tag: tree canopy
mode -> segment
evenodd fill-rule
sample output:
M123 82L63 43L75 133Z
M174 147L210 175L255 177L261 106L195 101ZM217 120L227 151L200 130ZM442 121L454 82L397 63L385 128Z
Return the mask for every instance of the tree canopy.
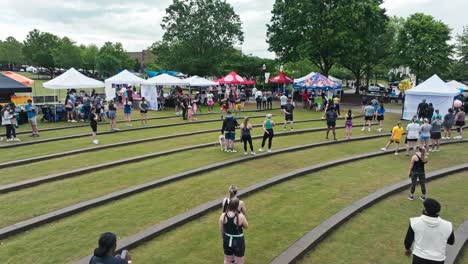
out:
M30 64L46 68L52 77L56 66L54 58L54 50L58 48L60 40L57 36L47 32L41 32L35 28L33 31L29 32L24 42L23 53L26 59Z
M135 62L125 51L121 43L106 42L101 48L98 53L96 59L96 66L98 70L103 77L109 77L115 74L120 70L125 69L135 69Z
M7 37L5 41L0 41L0 62L5 63L9 65L9 67L13 64L20 64L24 62L24 59L22 51L23 46L21 42L17 41L15 38L10 36L11 37Z
M220 0L174 0L172 4L166 9L166 14L163 19L161 26L165 32L162 41L156 42L152 46L152 50L158 58L158 63L162 66L192 74L204 75L215 74L217 70L216 67L222 62L224 53L243 41L243 35L240 19L230 4Z

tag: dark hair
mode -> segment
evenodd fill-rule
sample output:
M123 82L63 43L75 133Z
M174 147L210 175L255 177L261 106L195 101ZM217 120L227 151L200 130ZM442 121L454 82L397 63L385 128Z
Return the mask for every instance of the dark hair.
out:
M431 217L437 217L439 216L438 212L439 213L441 209L441 205L440 204L437 200L429 198L427 198L424 202L423 204L427 215Z
M145 97L143 97L142 96L141 101L146 101Z
M105 257L110 250L114 251L115 249L117 240L116 235L110 232L106 232L101 235L98 241L98 246L99 247L94 250L94 255L98 257Z
M237 198L232 198L234 199L230 199L228 207L228 211L230 211L237 212L239 207L239 199Z
M449 113L453 113L453 109L451 108L449 108L448 111Z
M32 99L28 99L27 101L28 103L32 103Z

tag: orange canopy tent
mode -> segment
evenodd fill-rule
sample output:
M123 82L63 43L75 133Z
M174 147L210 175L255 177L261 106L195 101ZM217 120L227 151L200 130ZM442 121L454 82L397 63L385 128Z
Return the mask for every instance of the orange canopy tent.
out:
M34 81L28 78L16 73L9 71L5 71L7 72L3 72L3 76L4 75L10 78L27 86L33 87L32 86L34 82Z

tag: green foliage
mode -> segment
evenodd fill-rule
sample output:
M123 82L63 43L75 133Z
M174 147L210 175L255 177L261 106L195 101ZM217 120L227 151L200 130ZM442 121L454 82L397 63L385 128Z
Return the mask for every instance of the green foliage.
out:
M24 62L24 58L22 52L22 47L23 47L22 43L18 41L13 37L9 37L4 41L0 41L0 63L13 64L21 64Z
M219 66L216 72L216 75L223 75L227 74L232 71L234 71L243 77L254 78L257 76L263 76L263 73L262 67L265 63L267 71L275 72L275 64L274 60L260 58L256 56L243 54L240 50L232 49L225 52L224 60Z
M53 56L54 50L58 48L60 44L60 39L56 36L50 33L46 32L41 32L35 28L34 30L29 32L24 43L23 50L23 54L26 60L31 64L36 66L43 67L47 69L51 77L53 76L54 70L56 66L56 63Z
M416 81L418 84L420 79L425 79L429 77L433 74L444 72L447 68L450 62L449 57L452 51L452 46L447 43L450 39L450 29L447 25L440 21L436 21L433 16L417 13L411 16L405 21L401 30L398 34L398 39L397 48L399 52L399 58L403 64L410 67L412 71L416 76Z
M53 51L53 56L56 66L60 68L68 69L74 67L77 69L81 68L82 62L81 49L77 46L76 46L75 42L68 38L69 37L65 37L60 40L59 44Z
M97 60L98 52L99 54L99 49L96 45L92 44L91 44L87 46L81 46L82 66L82 68L94 74L96 69Z
M98 53L96 60L96 65L99 72L103 77L109 77L119 72L119 70L128 69L135 69L135 62L125 51L121 43L116 43L106 42L101 48Z
M154 43L151 48L161 66L167 69L178 70L188 74L208 75L217 73L216 67L223 61L223 57L226 51L230 50L235 44L243 42L243 33L241 29L241 22L239 16L235 13L233 8L230 4L220 0L174 0L172 4L166 9L166 14L162 22L161 27L165 32L162 41Z
M284 71L292 77L294 78L298 78L306 75L313 71L314 72L316 72L320 70L319 68L312 63L309 59L305 58L300 60L295 61L291 61L284 63Z
M456 38L457 42L455 48L456 53L459 57L458 61L466 65L468 65L468 27L464 27L463 30L462 34L457 36Z

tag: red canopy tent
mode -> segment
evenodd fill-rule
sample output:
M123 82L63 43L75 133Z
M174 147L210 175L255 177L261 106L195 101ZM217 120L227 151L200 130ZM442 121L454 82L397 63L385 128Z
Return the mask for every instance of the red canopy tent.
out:
M274 83L280 83L284 84L293 83L293 79L285 74L282 70L278 75L275 76L270 78L269 81L269 82Z
M253 80L248 80L242 77L235 72L233 70L232 72L225 76L217 80L214 81L217 82L220 84L224 84L241 85L248 85L255 84L255 81Z

